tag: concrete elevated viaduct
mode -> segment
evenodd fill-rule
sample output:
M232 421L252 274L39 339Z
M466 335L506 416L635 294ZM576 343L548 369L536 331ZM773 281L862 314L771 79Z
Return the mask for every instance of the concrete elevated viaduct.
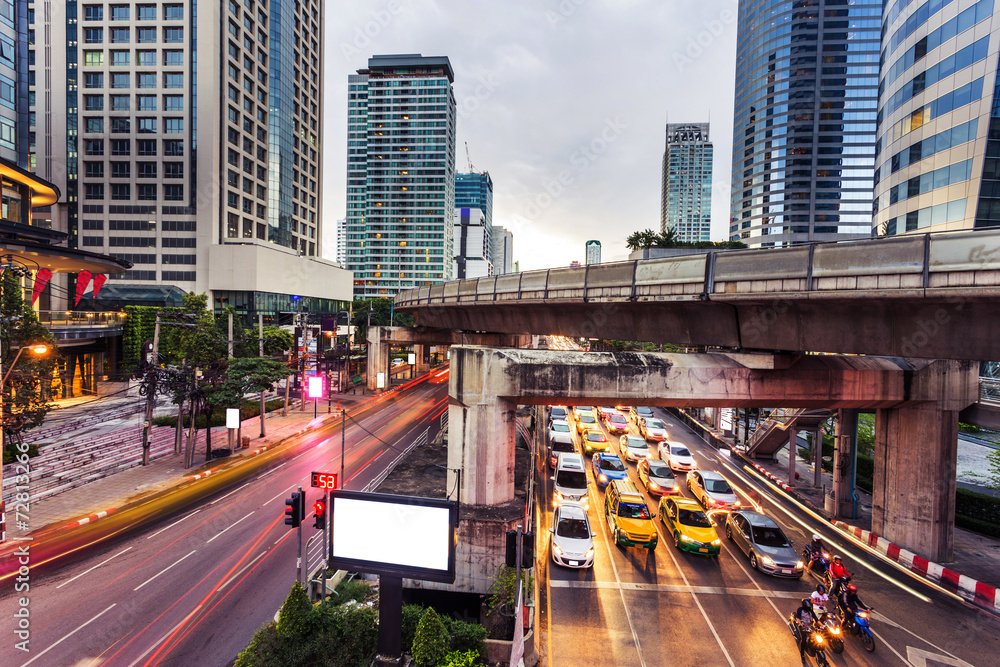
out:
M526 272L432 285L401 292L395 298L395 308L415 314L418 325L449 330L595 337L746 350L841 353L935 359L1000 360L1000 249L1000 232L977 231L759 250L715 252L689 256Z
M978 392L978 363L812 355L795 357L760 355L622 353L584 353L460 346L451 349L450 383L448 487L465 508L503 507L514 500L515 411L518 404L614 405L623 403L666 407L743 406L772 406L876 409L877 425L873 531L934 561L947 561L952 557L958 412L976 400ZM503 526L488 529L471 513L464 521L459 550L461 580L478 581L492 572L482 555L502 552Z

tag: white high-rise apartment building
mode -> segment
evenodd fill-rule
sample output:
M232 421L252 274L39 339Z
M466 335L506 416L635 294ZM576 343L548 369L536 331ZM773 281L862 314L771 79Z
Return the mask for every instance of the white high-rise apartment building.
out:
M477 208L456 208L454 215L454 235L455 251L453 275L455 279L469 279L494 275L492 230L484 210Z
M512 249L513 237L512 232L501 226L492 226L492 260L494 268L494 274L499 275L510 274L513 270Z
M336 242L335 261L343 267L346 262L347 238L347 219L343 218L336 221Z
M296 310L297 297L325 300L350 298L350 275L321 260L322 181L323 3L319 0L273 1L231 0L215 3L146 0L123 2L33 0L32 93L35 168L66 195L51 214L53 226L67 232L72 246L106 252L133 262L133 269L107 283L107 297L128 302L175 301L179 292L210 292L217 307L226 302L247 313ZM336 306L315 304L314 312Z
M448 57L424 57L417 54L373 56L368 62L368 67L349 77L348 116L347 269L354 272L354 294L356 298L391 297L398 291L453 279L453 220L455 213L455 155L456 105L452 88L454 76Z

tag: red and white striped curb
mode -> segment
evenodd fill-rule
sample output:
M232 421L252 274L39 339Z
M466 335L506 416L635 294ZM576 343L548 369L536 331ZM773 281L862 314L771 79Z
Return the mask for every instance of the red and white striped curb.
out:
M201 473L188 477L186 481L195 481L206 477L220 469L221 468L217 467Z
M792 487L761 466L745 457L742 457L746 460L758 471L776 484L786 492L793 492Z
M70 523L68 527L80 527L104 517L114 512L117 508L112 508L105 511L102 511L80 519L74 522Z
M1000 613L1000 595L995 587L983 583L926 559L897 545L874 533L837 520L831 520L832 524L842 531L855 537L891 560L920 576L935 582L977 605L995 613Z

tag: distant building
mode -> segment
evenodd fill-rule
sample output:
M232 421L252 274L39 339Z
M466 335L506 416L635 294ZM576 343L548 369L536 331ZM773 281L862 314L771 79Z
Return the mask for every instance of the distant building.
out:
M481 210L485 217L487 225L492 229L493 207L493 183L488 171L476 173L460 173L455 175L455 208L476 208Z
M661 233L673 228L681 242L710 241L713 153L713 146L709 140L709 123L693 124L667 124L666 146L663 158L661 196Z
M581 266L580 262L578 260L574 260L570 262L569 268L580 268Z
M454 259L454 279L476 278L494 274L491 249L491 231L487 223L484 212L477 208L461 208L455 210L454 229L455 254Z
M585 263L588 265L595 265L601 263L601 243L597 240L588 240L585 245Z
M513 273L512 246L512 233L503 227L494 226L492 236L492 261L495 275L501 275Z
M373 56L348 82L347 245L346 268L354 273L354 294L356 298L391 297L401 290L452 280L454 266L455 160L456 104L452 86L455 75L448 57L424 57L418 54Z
M346 261L347 239L347 219L345 218L336 221L336 242L335 261L344 267Z

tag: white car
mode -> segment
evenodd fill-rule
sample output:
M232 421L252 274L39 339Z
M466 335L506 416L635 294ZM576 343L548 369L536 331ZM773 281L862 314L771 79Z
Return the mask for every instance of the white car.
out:
M659 458L669 465L672 471L691 471L697 469L697 465L695 460L686 446L681 443L674 441L665 441L658 444L658 454Z
M548 437L550 442L558 435L563 435L571 437L571 429L568 422L565 420L556 420L550 423L548 431Z
M714 509L728 509L739 508L741 504L735 492L722 475L712 471L692 471L687 474L687 485L697 501L707 510Z
M666 426L662 420L655 418L639 418L639 426L640 434L648 441L655 441L660 442L668 439L668 433Z
M636 462L650 457L649 447L644 438L634 435L623 435L620 440L620 450L623 457L628 461L632 462Z
M587 511L576 503L564 503L555 509L551 528L550 551L553 562L566 567L577 568L588 568L594 565L594 547L593 538L596 534L590 527Z

